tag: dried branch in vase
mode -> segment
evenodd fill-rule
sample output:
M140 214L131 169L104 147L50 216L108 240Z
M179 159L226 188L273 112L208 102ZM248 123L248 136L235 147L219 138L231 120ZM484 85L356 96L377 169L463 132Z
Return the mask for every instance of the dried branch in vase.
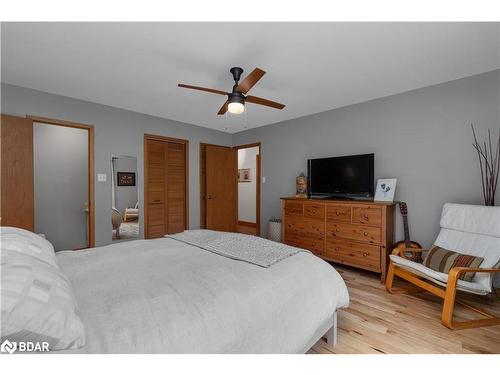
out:
M473 124L471 124L472 131L474 139L473 147L476 149L478 155L484 201L486 206L495 206L495 196L500 168L500 129L495 149L492 146L491 130L488 130L488 140L483 142L483 144L478 142Z

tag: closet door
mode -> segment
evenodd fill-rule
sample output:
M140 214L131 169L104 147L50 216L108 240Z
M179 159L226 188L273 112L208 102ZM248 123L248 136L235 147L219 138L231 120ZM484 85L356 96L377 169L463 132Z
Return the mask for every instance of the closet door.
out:
M167 165L166 175L167 185L167 233L169 234L182 232L186 227L186 214L185 210L186 204L186 179L185 144L173 143L166 143Z
M0 123L1 151L1 181L0 224L3 226L12 226L34 231L34 185L33 162L33 123L31 119L11 116L2 114Z
M188 200L186 191L187 185L187 152L188 148L187 141L155 136L145 136L145 199L146 203L145 212L145 238L157 238L169 234L181 232L188 228Z
M166 181L167 175L166 171L167 149L164 142L148 139L146 142L146 149L145 158L146 170L145 183L146 190L145 198L147 207L146 210L146 221L145 219L146 229L145 234L146 238L154 238L161 237L167 233L167 224L166 215L167 211L166 188Z

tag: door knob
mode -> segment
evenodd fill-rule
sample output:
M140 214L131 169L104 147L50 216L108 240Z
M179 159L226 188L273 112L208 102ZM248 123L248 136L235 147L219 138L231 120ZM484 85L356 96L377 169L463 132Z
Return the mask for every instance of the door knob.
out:
M211 200L211 199L215 198L211 195L207 195L207 199Z

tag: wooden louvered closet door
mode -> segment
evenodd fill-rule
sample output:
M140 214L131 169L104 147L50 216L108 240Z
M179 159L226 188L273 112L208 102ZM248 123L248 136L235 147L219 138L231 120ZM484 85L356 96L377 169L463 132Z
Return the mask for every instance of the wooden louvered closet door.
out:
M169 234L181 232L188 228L187 201L187 154L188 146L187 141L146 135L145 141L145 238L157 238Z

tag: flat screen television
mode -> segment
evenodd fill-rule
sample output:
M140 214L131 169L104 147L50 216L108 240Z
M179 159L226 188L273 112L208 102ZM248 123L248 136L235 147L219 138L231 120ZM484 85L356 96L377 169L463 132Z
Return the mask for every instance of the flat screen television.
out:
M372 198L374 194L374 154L369 154L313 159L309 159L307 164L308 174L308 190L310 198L326 198L330 197L335 198Z

